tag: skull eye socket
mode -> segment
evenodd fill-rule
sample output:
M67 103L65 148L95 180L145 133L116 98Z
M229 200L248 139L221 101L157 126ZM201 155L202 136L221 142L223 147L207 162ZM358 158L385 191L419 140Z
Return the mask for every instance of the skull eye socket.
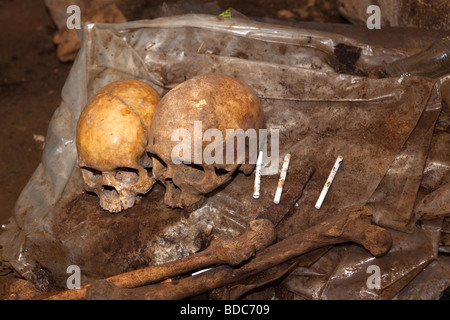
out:
M116 168L114 171L114 177L116 180L121 182L125 184L131 184L136 183L139 179L139 174L138 170L131 168Z
M190 181L195 183L199 183L200 182L204 179L205 175L205 171L203 167L199 165L190 163L191 164L182 163L183 168L182 173L183 171L183 177L185 181Z
M97 185L102 183L102 172L93 168L86 167L82 167L81 170L83 180L91 186Z
M219 168L215 168L215 172L216 176L223 176L228 174L230 172L226 170L227 169Z
M156 160L158 163L159 164L165 169L167 169L167 164L157 155L152 153L148 153L148 155L152 160Z

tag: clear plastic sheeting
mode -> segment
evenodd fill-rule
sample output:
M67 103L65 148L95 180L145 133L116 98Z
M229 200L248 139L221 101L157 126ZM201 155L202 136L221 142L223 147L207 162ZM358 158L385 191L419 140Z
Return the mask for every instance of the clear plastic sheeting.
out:
M437 41L425 50L417 54L398 61L395 61L383 67L384 71L390 76L402 76L417 75L431 77L438 77L450 73L450 35Z
M310 267L302 269L300 273L295 271L284 280L285 287L305 299L394 299L399 291L404 287L433 260L437 258L438 253L439 229L434 226L424 225L411 234L396 231L392 231L394 247L384 256L379 258L375 258L362 248L354 245L349 245L333 248ZM375 287L375 283L370 276L374 274L374 270L379 271L380 278L379 287Z
M404 288L399 293L396 298L400 300L406 299L415 300L423 299L434 300L440 299L443 291L450 286L450 279L448 275L450 274L450 255L441 255L438 259L433 261Z
M65 287L68 265L78 265L81 270L83 283L146 266L159 264L192 254L202 247L202 234L208 225L213 226L213 233L224 238L236 237L247 228L247 224L272 203L279 175L262 176L260 200L252 199L254 176L238 175L229 183L210 194L202 207L191 213L163 205L164 188L158 184L134 207L119 214L110 214L99 208L97 196L84 192L76 159L75 130L80 113L93 94L110 82L122 79L140 79L151 85L162 95L182 81L203 73L221 73L237 77L252 86L260 97L269 131L279 129L280 163L287 152L292 154L285 189L312 164L316 171L293 210L280 224L277 231L280 239L322 222L349 205L372 203L375 221L391 229L395 241L388 255L375 259L361 247L351 244L333 247L318 260L307 274L316 274L318 278L298 279L301 270L294 271L283 284L290 291L311 299L351 298L362 299L392 298L431 262L438 257L442 220L418 225L414 207L435 125L442 108L443 86L447 79L436 80L418 77L375 79L336 72L334 48L339 44L360 48L362 54L356 63L362 69L403 58L398 50L370 46L340 35L255 22L245 19L223 18L205 15L184 15L115 25L103 24L86 24L80 34L82 46L62 92L62 103L51 120L42 161L19 198L13 217L0 237L1 259L42 290ZM320 210L315 209L314 205L337 155L342 155L344 160ZM367 289L367 265L375 264L380 268L382 289L373 292ZM399 206L403 209L396 212L389 209Z
M416 197L423 175L423 171L433 133L434 126L441 112L441 103L442 99L438 88L435 88L426 108L419 121L379 185L367 204L369 208L373 210L374 214L374 220L377 224L392 228L406 232L412 232L415 228L417 220L420 216L415 214L413 209Z

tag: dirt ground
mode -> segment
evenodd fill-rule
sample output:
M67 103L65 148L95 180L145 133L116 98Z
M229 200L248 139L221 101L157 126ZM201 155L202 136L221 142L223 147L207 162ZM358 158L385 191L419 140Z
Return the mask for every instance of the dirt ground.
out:
M0 213L0 224L5 224L10 216L14 205L21 191L33 173L40 161L43 148L42 138L46 135L48 125L53 113L60 103L60 93L72 64L62 64L57 58L52 39L55 28L46 11L43 1L28 0L12 1L1 1L0 3L0 132L1 136L0 143L1 156L0 169L1 182L0 202L2 206Z

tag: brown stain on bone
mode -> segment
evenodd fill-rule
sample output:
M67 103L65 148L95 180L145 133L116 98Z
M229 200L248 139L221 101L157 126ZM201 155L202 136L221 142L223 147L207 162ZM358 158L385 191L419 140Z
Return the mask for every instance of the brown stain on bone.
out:
M132 112L127 108L122 108L120 111L120 112L122 116L126 116L130 114Z

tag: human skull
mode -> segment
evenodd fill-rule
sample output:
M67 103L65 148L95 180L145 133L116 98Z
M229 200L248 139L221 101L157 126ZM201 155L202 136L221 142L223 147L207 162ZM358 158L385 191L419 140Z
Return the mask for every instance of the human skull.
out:
M124 81L116 81L104 87L96 94L85 108L80 116L77 127L77 142L78 162L80 167L85 189L98 195L100 206L110 212L119 212L133 206L141 195L148 192L156 180L148 175L147 168L151 167L151 161L145 150L147 143L147 136L154 111L160 99L159 95L152 87L141 81L135 80L126 80Z
M167 93L162 99L155 111L149 134L149 142L147 150L152 158L154 177L166 187L166 191L164 201L168 206L173 207L186 208L189 212L199 207L205 199L205 195L231 179L238 169L246 174L250 174L255 166L255 162L251 163L248 160L251 151L245 149L245 161L241 158L231 163L226 161L207 162L202 156L206 148L210 147L203 137L209 129L217 129L225 138L227 130L252 129L256 132L263 127L264 117L260 102L255 92L246 83L228 76L216 74L207 74L193 78L182 83ZM173 152L179 145L180 137L173 133L177 129L185 130L192 139L188 141L188 147L180 152ZM214 140L219 146L215 150L225 156L227 139L219 139L215 135ZM201 132L195 127L201 120ZM236 143L233 152L239 156ZM202 159L197 163L195 159ZM251 153L257 153L256 149Z

